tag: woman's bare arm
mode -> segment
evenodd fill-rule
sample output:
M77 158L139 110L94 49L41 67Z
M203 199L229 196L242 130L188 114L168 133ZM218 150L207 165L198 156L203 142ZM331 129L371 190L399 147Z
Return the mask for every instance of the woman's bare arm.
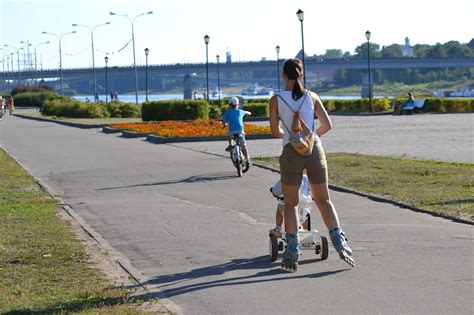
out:
M269 118L271 131L273 136L277 138L282 138L284 133L279 123L278 114L278 103L277 96L273 96L270 100Z
M314 109L318 118L320 125L318 129L316 131L318 136L321 136L325 134L332 129L332 123L320 99L316 94L312 93L311 94L314 105Z

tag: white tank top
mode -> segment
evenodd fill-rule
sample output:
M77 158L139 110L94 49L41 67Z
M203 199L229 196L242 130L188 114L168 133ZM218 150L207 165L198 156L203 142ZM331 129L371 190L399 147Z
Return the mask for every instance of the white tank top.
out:
M307 126L314 131L314 104L311 95L312 92L306 91L304 95L299 99L295 101L292 96L292 91L283 91L278 94L278 111L280 118L287 128L291 128L293 117L293 113L301 106L299 110L302 118ZM282 127L284 131L283 142L283 147L289 142L289 135L287 130L283 125ZM284 102L279 98L283 98L288 104L291 108L291 110ZM315 132L315 142L320 140Z

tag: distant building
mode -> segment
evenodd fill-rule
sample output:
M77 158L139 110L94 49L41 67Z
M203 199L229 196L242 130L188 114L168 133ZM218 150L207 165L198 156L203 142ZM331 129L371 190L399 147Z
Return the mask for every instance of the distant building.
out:
M231 52L227 50L226 53L226 63L228 64L232 63L232 57Z
M302 48L298 53L295 58L302 60L303 59ZM306 54L306 51L304 55L306 60L307 59L310 57Z
M402 47L402 53L403 57L414 57L413 48L414 47L410 45L409 39L407 36L405 39L405 43Z

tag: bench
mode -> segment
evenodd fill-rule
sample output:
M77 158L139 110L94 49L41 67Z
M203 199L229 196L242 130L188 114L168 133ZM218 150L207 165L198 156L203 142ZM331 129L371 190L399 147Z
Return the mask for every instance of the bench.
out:
M419 99L421 100L416 100L413 102L403 105L402 109L401 110L400 115L403 115L404 111L407 115L411 115L414 111L416 112L425 110L422 108L424 107L425 99Z

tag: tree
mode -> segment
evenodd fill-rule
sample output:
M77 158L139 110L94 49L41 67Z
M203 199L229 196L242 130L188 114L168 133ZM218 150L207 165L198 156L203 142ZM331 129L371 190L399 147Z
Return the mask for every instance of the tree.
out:
M466 45L464 45L456 41L450 41L446 43L443 46L449 58L465 58L474 57L473 50Z
M366 59L368 58L367 51L367 47L368 43L363 43L363 44L355 48L355 53L354 58L357 59ZM370 57L373 58L380 58L381 54L380 51L380 47L378 44L374 43L370 43Z
M422 59L427 57L428 53L431 48L431 46L430 45L422 44L418 44L414 46L414 53L415 57L420 58Z
M328 59L338 59L342 58L343 54L343 51L339 49L327 49L325 54L321 56L323 57L321 58Z
M441 44L438 43L430 49L427 55L427 58L440 59L447 58L448 56L448 55L445 49Z
M400 58L403 57L401 45L395 44L391 44L393 45L385 46L383 47L381 51L381 58L384 59Z

